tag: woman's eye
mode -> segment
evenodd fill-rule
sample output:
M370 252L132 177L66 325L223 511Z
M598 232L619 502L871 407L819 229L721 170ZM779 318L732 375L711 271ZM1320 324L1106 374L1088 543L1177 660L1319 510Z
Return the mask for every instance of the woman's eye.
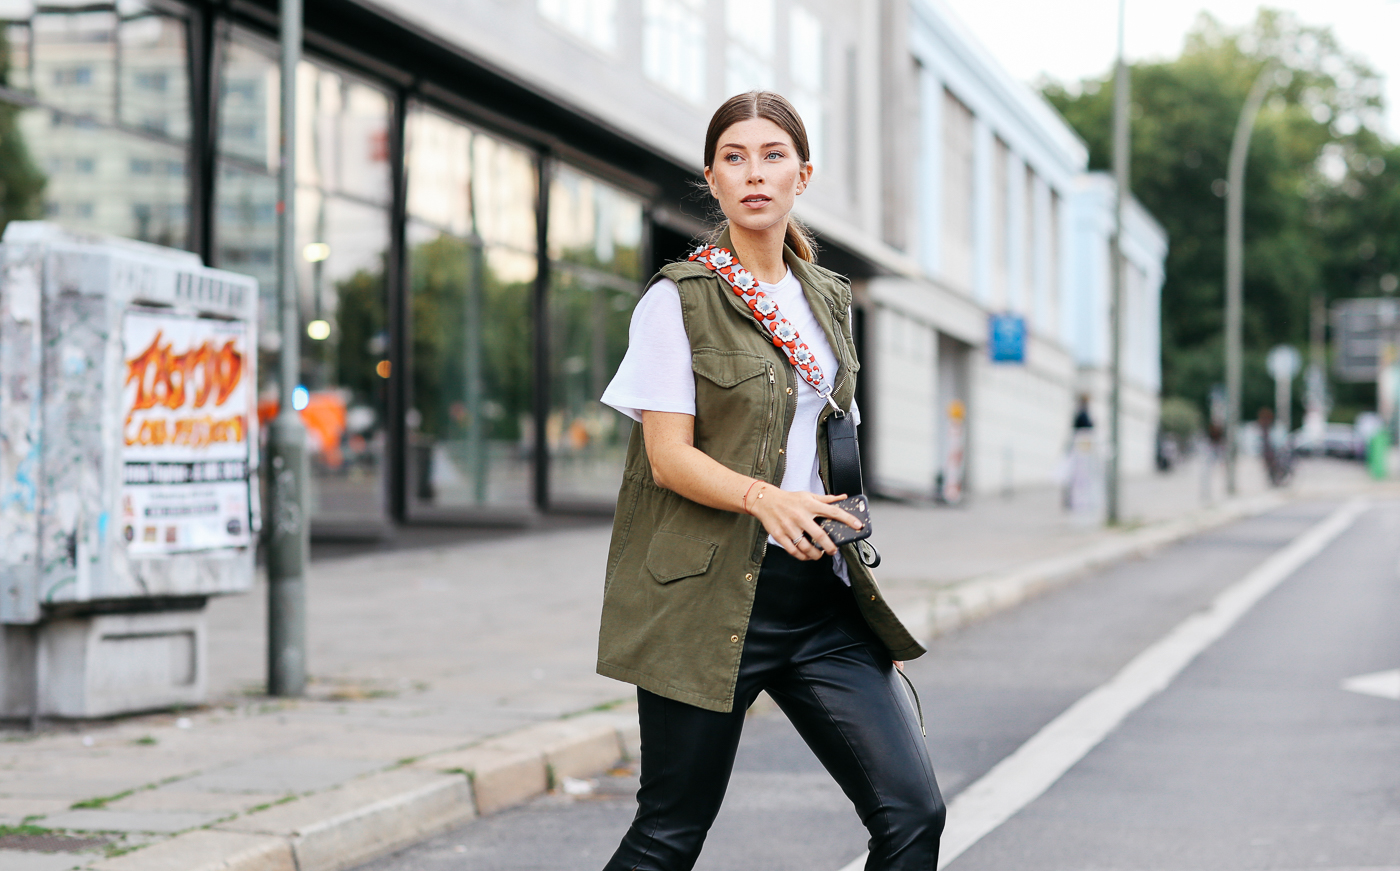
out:
M741 156L737 153L731 153L725 156L725 160L731 163L734 163L741 159Z
M781 160L784 156L783 152L776 151L768 153L766 157L771 160L776 159Z

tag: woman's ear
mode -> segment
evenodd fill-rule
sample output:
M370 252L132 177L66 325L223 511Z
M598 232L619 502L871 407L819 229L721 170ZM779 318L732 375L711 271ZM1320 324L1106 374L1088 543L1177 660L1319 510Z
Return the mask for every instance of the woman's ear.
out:
M708 189L712 196L718 199L718 195L715 186L713 172L711 166L706 166L704 169L704 177L707 183Z

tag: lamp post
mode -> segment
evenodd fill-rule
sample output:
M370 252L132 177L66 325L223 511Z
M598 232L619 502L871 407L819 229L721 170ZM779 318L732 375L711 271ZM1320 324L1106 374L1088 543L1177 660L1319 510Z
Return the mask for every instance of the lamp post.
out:
M1110 246L1111 266L1110 330L1109 444L1106 471L1106 522L1113 526L1120 522L1121 369L1122 303L1124 280L1122 245L1124 213L1130 187L1129 74L1124 57L1125 0L1120 0L1117 61L1115 67L1113 161L1116 195L1113 233Z
M1237 495L1237 474L1238 429L1241 409L1242 349L1243 210L1244 174L1249 144L1256 118L1276 69L1276 62L1270 60L1258 75L1246 100L1235 130L1228 162L1226 201L1227 214L1226 249L1225 362L1227 395L1225 460L1227 493L1232 496Z
M293 401L300 375L300 320L297 294L295 236L296 78L302 44L302 0L280 0L281 83L280 92L280 168L278 214L278 266L280 307L279 412L269 426L268 444L270 509L267 541L268 593L268 692L278 696L300 696L306 684L305 630L305 568L309 543L305 485L307 477L306 431Z

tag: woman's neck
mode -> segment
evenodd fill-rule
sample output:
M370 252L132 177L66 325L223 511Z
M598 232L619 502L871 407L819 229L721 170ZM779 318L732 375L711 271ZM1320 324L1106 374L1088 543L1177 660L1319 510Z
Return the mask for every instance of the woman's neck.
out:
M786 276L787 268L783 255L783 250L787 226L786 221L761 231L749 230L730 222L729 232L735 255L744 268L762 282L775 285Z

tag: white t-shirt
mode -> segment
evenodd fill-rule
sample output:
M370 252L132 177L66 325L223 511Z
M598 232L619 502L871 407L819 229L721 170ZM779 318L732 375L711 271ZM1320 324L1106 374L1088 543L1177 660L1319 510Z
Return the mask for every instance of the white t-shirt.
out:
M695 386L689 338L685 330L678 289L672 280L660 279L646 292L634 309L629 328L629 347L622 362L600 401L639 422L642 410L695 414ZM818 416L826 403L803 379L797 378L797 406L785 447L786 464L781 486L784 490L825 492L819 474L816 431ZM759 283L761 291L776 301L781 312L794 326L815 357L830 383L836 383L840 363L811 309L801 284L790 270L777 284ZM837 575L849 583L845 564L838 552L834 560ZM859 425L859 411L852 401L852 419ZM770 535L769 543L778 544Z

